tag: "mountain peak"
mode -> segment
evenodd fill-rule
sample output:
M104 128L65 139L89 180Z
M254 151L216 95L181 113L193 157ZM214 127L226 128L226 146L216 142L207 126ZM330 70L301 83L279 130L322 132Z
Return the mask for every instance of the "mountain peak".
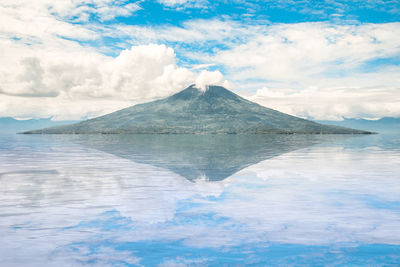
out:
M203 86L199 86L195 84L192 84L185 89L183 91L187 90L191 90L195 89L202 92L217 90L219 89L217 88L222 88L227 91L231 91L220 85L208 84Z
M187 100L197 98L209 98L207 99L215 98L219 98L234 99L238 100L241 99L245 100L228 89L227 89L222 86L214 85L208 85L206 86L206 90L204 90L198 87L194 84L191 85L185 89L173 95L166 99L176 99Z
M192 86L198 90L204 92L211 90L215 90L216 87L224 87L222 86L210 84L205 85L201 86L194 84L190 85ZM227 90L226 88L223 89Z

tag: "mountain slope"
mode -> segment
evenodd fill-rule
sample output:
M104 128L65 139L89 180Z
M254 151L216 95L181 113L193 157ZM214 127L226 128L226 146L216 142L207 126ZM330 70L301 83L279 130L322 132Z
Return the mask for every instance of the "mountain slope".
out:
M66 134L89 134L96 133L119 134L141 133L145 134L160 133L206 134L210 133L235 134L280 133L317 133L360 134L369 132L334 126L328 126L299 118L270 109L249 101L220 86L209 86L206 91L201 91L193 85L184 90L167 98L143 104L137 105L102 116L75 124L25 132L25 133Z

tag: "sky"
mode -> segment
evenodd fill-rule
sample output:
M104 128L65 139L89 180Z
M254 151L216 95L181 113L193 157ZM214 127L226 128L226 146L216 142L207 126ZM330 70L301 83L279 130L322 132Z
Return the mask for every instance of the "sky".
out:
M323 120L340 120L344 118L360 118L375 119L387 116L400 117L400 2L396 0L343 0L339 1L283 0L267 1L217 0L160 0L156 1L94 0L1 0L0 8L0 117L29 118L52 118L56 120L76 120L90 118L133 105L165 97L177 92L194 83L201 87L210 84L222 85L243 97L260 104L287 113L305 118Z

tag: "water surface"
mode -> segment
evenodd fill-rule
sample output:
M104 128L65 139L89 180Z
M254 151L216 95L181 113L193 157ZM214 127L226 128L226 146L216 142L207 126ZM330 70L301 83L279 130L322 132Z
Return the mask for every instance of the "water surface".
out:
M49 135L1 135L0 140L0 258L3 266L179 266L286 265L399 266L400 260L400 138L394 135L345 136L335 135L282 135L248 136L120 135Z

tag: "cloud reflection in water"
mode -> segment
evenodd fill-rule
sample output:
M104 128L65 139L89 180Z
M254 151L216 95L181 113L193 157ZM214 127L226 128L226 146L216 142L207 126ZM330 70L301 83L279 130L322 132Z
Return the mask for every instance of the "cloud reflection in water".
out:
M201 137L161 136L143 137L115 136L20 136L12 138L12 145L0 145L1 190L0 257L10 265L52 265L79 264L106 265L193 265L249 263L259 264L333 264L394 263L399 260L400 224L399 143L382 141L382 145L377 145L376 136L351 137L329 136L273 136L261 137L225 136Z

